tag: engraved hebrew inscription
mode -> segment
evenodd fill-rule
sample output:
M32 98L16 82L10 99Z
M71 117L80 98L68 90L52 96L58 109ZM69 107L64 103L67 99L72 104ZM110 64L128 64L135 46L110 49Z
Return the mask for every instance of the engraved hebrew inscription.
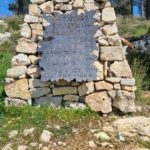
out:
M58 81L59 79L63 79L69 81L75 80L79 82L89 80L96 80L97 69L93 65L95 60L97 59L92 53L95 48L96 50L96 39L93 37L96 32L97 28L93 25L95 21L93 17L96 11L88 11L83 14L78 15L76 10L68 14L60 14L56 13L52 16L44 16L44 20L45 18L49 24L45 29L44 34L44 40L40 44L38 51L42 53L42 57L39 66L44 69L41 73L41 81L47 81L49 80L54 81Z

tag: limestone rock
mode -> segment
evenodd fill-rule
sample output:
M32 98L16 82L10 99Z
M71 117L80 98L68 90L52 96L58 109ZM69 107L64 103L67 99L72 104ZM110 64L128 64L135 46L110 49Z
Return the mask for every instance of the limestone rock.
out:
M136 91L136 86L130 86L122 85L122 89L128 91L132 91L130 92L135 91Z
M32 29L32 36L43 36L44 32L42 28L42 30L40 29Z
M92 93L94 90L94 82L90 81L92 82L83 83L83 84L79 86L78 91L80 96L82 96Z
M47 0L29 0L33 3L40 4L45 2Z
M114 24L105 25L102 29L103 33L107 35L113 35L117 33L118 33L118 31L116 23L112 23Z
M25 66L16 66L7 70L7 77L16 78L17 78L21 75L25 74L27 71L27 67Z
M99 4L97 2L93 1L87 1L87 0L84 2L84 6L85 10L89 10L87 11L92 10L98 10L99 8Z
M117 97L116 96L117 91L115 90L111 90L107 92L109 97L113 100Z
M113 90L113 85L107 82L103 81L100 81L95 83L96 90Z
M49 131L47 130L43 130L43 131L40 137L40 141L44 143L48 143L50 140L53 134Z
M109 35L108 40L109 44L113 46L120 46L122 44L120 38L118 34L110 36Z
M12 131L8 133L8 137L11 139L17 136L18 134L18 130L12 130Z
M9 143L5 145L2 147L2 150L12 150L12 143Z
M136 85L135 84L135 79L134 78L130 79L123 79L125 78L121 79L121 85L132 86Z
M65 80L62 79L56 82L54 82L54 85L59 86L67 86L71 84Z
M135 99L135 94L132 92L124 91L120 90L116 92L118 93L117 94L115 100L113 102L113 106L118 109L122 112L124 113L128 113L135 112L136 110L134 101Z
M120 84L116 83L115 85L114 83L114 89L117 90L121 90L121 88Z
M102 46L108 46L109 45L108 41L101 37L98 38L98 43Z
M49 2L46 2L40 5L41 10L45 13L52 13L54 10L54 5L52 1L47 1Z
M40 58L34 55L29 55L29 58L32 64L35 65L36 65L38 61Z
M72 9L72 5L62 5L60 8L61 11L71 11Z
M62 103L62 97L60 96L55 96L55 97L50 95L46 95L48 96L37 98L35 100L35 105L39 105L43 106L44 104L44 106L57 107L61 107Z
M24 137L28 136L32 134L34 132L35 128L31 128L29 129L25 129L23 132Z
M39 18L37 16L29 15L25 15L24 22L27 23L38 23L39 22Z
M120 61L124 59L124 57L123 48L120 46L102 46L100 52L100 59L104 61L115 61L119 60Z
M78 101L79 100L79 96L75 95L65 95L63 99L63 100L68 101Z
M18 80L11 84L5 86L5 91L7 96L13 98L19 98L23 99L28 100L31 98L31 95L28 89L28 83L27 79L20 79L22 80Z
M107 134L104 132L98 132L100 133L96 133L94 136L98 139L101 139L103 141L110 141L111 139L108 134Z
M150 117L138 116L137 117L133 117L120 119L116 121L114 121L113 125L119 132L123 132L134 133L146 136L150 136Z
M119 83L121 80L121 78L113 77L108 77L104 80L111 82L112 83Z
M38 15L38 17L41 13L41 11L37 4L30 4L29 7L29 15Z
M16 48L16 51L20 53L33 54L35 54L37 49L37 44L33 42L30 40L24 39L26 38L21 38L18 42L18 44Z
M102 21L105 22L114 22L116 20L116 16L115 13L114 8L110 7L107 7L103 9L102 12Z
M98 93L93 93L85 97L85 101L87 104L91 109L92 110L98 112L106 113L110 113L112 111L111 102L111 98L109 98L106 92L100 92Z
M26 145L22 145L18 146L18 149L16 150L28 150L28 146Z
M39 67L35 65L33 65L29 66L29 68L27 70L27 74L31 76L32 77L39 77L40 75L40 68Z
M21 32L21 36L27 38L31 38L31 29L27 23L25 23L22 25Z
M110 65L110 72L112 76L119 77L127 77L131 78L132 77L132 73L128 63L125 59L124 61L120 61L120 62L117 61Z
M15 80L16 79L10 78L5 78L5 82L6 84L13 83Z
M54 0L54 2L59 3L67 3L71 0Z
M77 94L77 88L75 87L57 87L59 88L55 87L57 88L53 88L53 95L62 95L73 94Z
M73 8L83 8L83 5L84 1L82 0L75 0L73 4Z
M12 58L12 65L15 66L28 65L30 64L30 61L27 55L23 54L19 54L15 56Z
M76 102L66 101L64 104L65 108L79 109L85 109L86 107L86 105L85 104L80 102Z
M29 79L29 88L42 87L48 87L50 84L50 82L45 82L38 79Z
M5 105L16 106L22 106L27 105L27 101L20 99L9 98L5 98Z
M93 65L94 65L97 70L97 80L103 80L104 78L104 67L99 61L95 61Z
M0 32L0 44L4 43L6 41L11 37L11 33L7 32L6 32L2 34Z
M44 88L34 88L30 89L32 99L33 98L37 98L45 95L49 93L50 91L51 93L51 89L47 87L42 87Z
M101 13L97 13L99 12L95 13L96 14L92 17L98 22L101 22Z

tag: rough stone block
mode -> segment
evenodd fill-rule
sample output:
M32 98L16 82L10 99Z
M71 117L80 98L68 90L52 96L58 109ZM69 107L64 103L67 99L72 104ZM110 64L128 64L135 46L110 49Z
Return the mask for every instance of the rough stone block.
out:
M62 95L73 94L77 94L77 88L75 87L57 87L59 88L56 87L54 88L53 89L53 95Z
M77 95L65 95L63 99L63 100L68 101L78 101L79 100L79 96Z
M113 90L113 85L107 82L103 81L100 81L95 83L96 90Z

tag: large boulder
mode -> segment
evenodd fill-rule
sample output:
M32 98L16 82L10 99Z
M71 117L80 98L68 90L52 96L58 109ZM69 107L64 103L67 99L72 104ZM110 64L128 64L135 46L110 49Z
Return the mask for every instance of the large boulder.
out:
M111 98L109 96L108 98L107 92L104 91L104 92L93 93L85 97L85 101L87 104L91 109L92 110L98 112L106 113L110 113L112 110Z

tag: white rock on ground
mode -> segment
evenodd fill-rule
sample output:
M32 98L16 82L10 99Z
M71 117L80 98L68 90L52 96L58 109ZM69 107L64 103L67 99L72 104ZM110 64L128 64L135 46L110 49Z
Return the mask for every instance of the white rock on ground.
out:
M34 132L35 128L29 128L31 129L26 129L23 131L23 135L26 136L30 135Z
M11 37L11 33L7 32L3 33L4 34L0 33L0 44L4 43L6 41Z
M48 143L53 135L50 131L46 130L43 130L43 131L40 137L40 141L44 143Z
M8 137L11 139L17 136L18 135L18 131L16 130L14 130L8 133Z

